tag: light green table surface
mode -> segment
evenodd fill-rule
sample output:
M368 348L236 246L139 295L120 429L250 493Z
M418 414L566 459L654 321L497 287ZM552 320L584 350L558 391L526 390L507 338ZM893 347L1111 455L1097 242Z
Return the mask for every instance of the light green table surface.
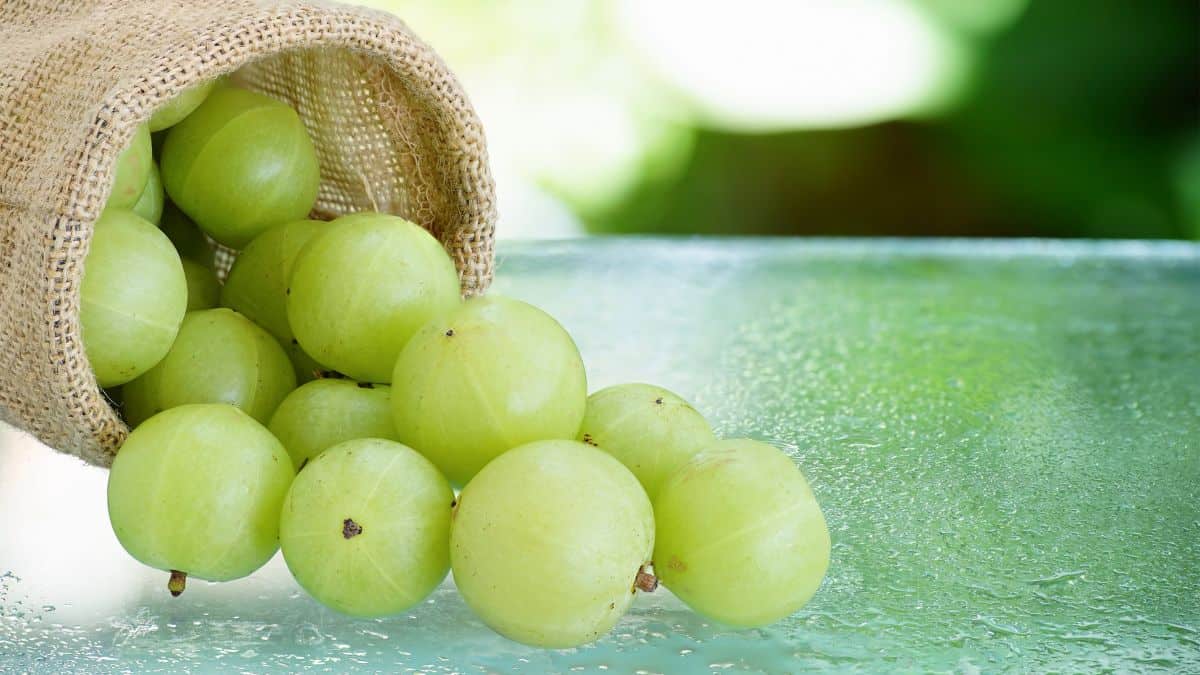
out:
M723 435L761 438L788 450L807 474L828 518L833 541L831 572L813 602L788 620L762 630L732 631L696 617L666 592L641 597L612 635L593 646L558 652L525 648L489 633L456 596L450 581L411 613L384 620L352 620L324 610L299 592L278 558L251 578L221 586L193 583L179 600L166 595L163 576L126 558L107 527L103 473L53 453L10 429L0 436L0 672L139 672L428 671L789 672L820 670L901 671L1200 671L1200 246L1179 243L943 242L739 240L592 240L501 245L495 290L529 300L555 314L577 338L594 388L633 379L660 383L693 400Z

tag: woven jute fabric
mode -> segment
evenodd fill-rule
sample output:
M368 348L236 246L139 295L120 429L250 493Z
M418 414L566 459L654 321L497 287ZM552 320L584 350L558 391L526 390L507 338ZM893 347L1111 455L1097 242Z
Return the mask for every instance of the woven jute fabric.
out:
M129 431L97 385L84 352L79 319L80 285L93 226L110 192L115 158L156 108L194 84L229 74L240 84L294 105L314 139L321 165L322 182L313 216L323 218L369 209L400 214L427 228L442 241L457 265L465 296L484 291L492 275L495 198L481 125L459 83L436 54L397 19L380 12L327 3L260 0L2 0L0 10L0 419L27 431L50 446L99 466L107 466Z

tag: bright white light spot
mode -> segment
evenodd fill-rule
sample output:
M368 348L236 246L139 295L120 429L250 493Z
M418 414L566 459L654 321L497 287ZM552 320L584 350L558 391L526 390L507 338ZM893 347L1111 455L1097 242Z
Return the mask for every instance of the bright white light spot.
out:
M722 126L755 129L854 126L915 112L943 95L948 82L958 79L967 54L925 14L900 0L742 0L737 3L698 3L687 0L620 0L618 14L628 36L669 81L692 98L705 122Z
M652 153L664 147L663 137L676 133L661 122L679 107L631 56L631 52L604 20L611 0L517 0L501 3L433 3L422 0L364 0L366 4L394 11L443 56L463 83L486 129L490 162L496 179L500 216L498 238L579 236L585 231L579 219L569 213L568 202L577 210L600 207L620 198L636 184Z
M12 590L28 606L54 606L43 620L62 622L88 622L115 612L137 600L151 577L161 578L161 574L137 563L122 549L109 524L106 506L107 472L51 450L30 437L0 423L0 575L10 571L22 580Z
M480 79L472 90L479 114L488 132L489 152L501 191L505 180L521 176L544 182L565 193L605 201L619 195L626 189L642 159L646 142L625 101L582 83L565 83L561 86L546 88L517 80ZM528 201L514 200L500 204L505 209L516 207Z
M499 219L497 223L497 235L505 239L521 239L525 238L556 239L579 237L584 234L584 226L578 217L558 198L548 193L527 178L518 174L497 171L496 179L499 210Z

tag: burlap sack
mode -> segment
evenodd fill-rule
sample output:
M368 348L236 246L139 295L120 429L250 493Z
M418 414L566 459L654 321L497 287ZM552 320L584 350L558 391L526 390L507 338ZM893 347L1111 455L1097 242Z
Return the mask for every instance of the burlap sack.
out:
M80 280L94 222L108 197L115 158L154 109L193 84L230 73L239 82L295 106L315 140L323 181L314 212L320 219L369 208L404 215L438 236L457 263L465 295L485 290L491 276L495 201L481 125L459 84L440 59L400 21L383 13L313 1L251 0L1 0L0 5L0 419L30 432L49 446L105 467L129 431L97 386L82 345L78 311Z

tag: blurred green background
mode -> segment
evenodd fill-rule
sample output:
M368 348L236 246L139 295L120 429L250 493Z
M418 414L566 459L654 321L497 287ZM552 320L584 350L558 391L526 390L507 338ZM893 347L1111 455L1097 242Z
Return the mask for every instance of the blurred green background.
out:
M651 0L365 0L404 19L442 54L464 82L483 119L498 183L501 236L573 236L585 233L667 233L1200 238L1200 4L1194 0L741 0L735 3Z

